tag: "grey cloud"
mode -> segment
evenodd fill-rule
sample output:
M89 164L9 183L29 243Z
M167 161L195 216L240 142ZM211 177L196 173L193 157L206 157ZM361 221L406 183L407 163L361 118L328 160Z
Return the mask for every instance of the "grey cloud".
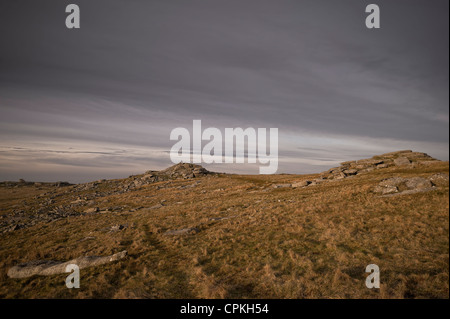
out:
M281 133L298 135L297 147L304 147L301 141L304 136L339 136L343 139L400 141L385 146L398 145L408 147L428 145L429 152L448 158L448 124L448 68L448 2L444 0L427 1L421 0L376 1L381 9L382 28L378 31L365 29L365 2L357 0L336 1L246 0L98 1L77 0L81 10L81 30L67 30L64 25L66 1L17 1L0 3L0 28L2 47L0 54L0 134L4 140L17 141L18 146L28 141L47 141L90 142L102 147L105 143L169 149L172 143L168 139L171 128L191 125L193 119L202 119L207 127L278 127ZM298 152L282 147L279 152L293 160L295 156L322 159L365 155L372 152L352 146L350 152L330 145L318 153ZM279 168L299 172L317 168L306 165L297 167L286 163ZM373 149L378 149L378 143L372 142Z

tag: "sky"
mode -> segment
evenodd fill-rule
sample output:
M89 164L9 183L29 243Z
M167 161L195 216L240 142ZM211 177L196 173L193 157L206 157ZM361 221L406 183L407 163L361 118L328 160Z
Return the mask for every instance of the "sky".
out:
M0 180L60 181L83 182L104 178L118 178L171 166L169 151L175 142L169 139L172 129L183 126L192 132L193 120L201 120L204 128L279 128L279 173L315 173L336 166L341 162L404 149L420 151L442 160L449 160L449 4L447 0L345 0L341 1L323 0L106 0L36 1L6 0L0 2ZM207 169L223 172L257 174L260 164L204 164ZM365 7L374 2L380 7L381 29L367 29ZM73 2L80 7L80 29L67 29L65 7Z

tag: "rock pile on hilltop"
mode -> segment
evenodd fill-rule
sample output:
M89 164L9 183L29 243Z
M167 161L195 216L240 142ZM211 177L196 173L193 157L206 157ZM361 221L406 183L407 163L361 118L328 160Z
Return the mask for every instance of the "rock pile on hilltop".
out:
M187 163L179 163L161 171L148 171L144 174L130 177L132 179L131 183L127 185L127 189L131 189L140 187L144 185L150 184L156 182L178 179L190 179L209 175L213 175L215 173L210 172L201 166L199 165Z
M179 163L161 171L147 171L140 179L145 182L153 182L164 181L174 179L187 179L204 176L212 173L207 170L199 165L187 163Z
M369 172L378 169L388 168L393 166L404 167L416 167L422 165L428 165L429 163L438 161L425 153L415 152L408 150L403 151L399 151L376 156L369 159L365 159L345 162L341 163L341 166L334 168L322 173L321 176L324 179L340 179Z
M320 174L320 177L312 180L304 180L291 184L282 184L272 185L277 188L289 187L298 188L313 186L327 182L341 180L370 172L375 170L386 169L390 167L409 168L417 168L427 166L440 161L431 157L425 153L418 152L414 152L410 150L404 150L375 156L371 158L344 162L338 167L332 168ZM405 190L415 190L419 188L412 186L408 189L399 190L396 184L390 187L380 185L375 191L383 194L383 195L401 192ZM442 186L442 184L448 183L448 176L432 176L427 182L432 184L424 188L429 190L436 186ZM407 185L414 185L413 180Z
M187 179L202 176L204 176L211 173L202 166L188 163L180 163L159 172L159 176L165 176L171 179L178 178L182 178Z

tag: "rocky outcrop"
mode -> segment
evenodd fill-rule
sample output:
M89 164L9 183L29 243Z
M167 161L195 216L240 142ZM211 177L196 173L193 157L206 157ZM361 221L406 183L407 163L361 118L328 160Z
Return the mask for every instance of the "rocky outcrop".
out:
M335 180L340 180L371 172L371 171L393 167L406 168L411 168L429 165L440 161L431 157L425 153L418 152L414 152L410 150L406 150L383 154L367 159L343 162L339 167L335 167L321 173L319 178L292 183L292 188L301 188L309 186L313 186ZM382 188L381 194L382 193L386 194L399 192L394 186L386 186ZM435 183L448 184L448 176L435 176ZM272 186L278 188L279 185Z
M363 174L378 169L383 169L391 167L415 167L419 165L429 165L430 163L439 161L424 153L416 152L409 150L388 153L372 157L373 158L345 162L341 163L341 166L333 168L321 174L321 178L326 180L339 179L343 179L352 176Z
M97 266L116 261L125 258L127 255L127 250L108 256L101 257L97 256L90 256L77 258L67 262L63 262L39 260L20 264L9 269L7 275L11 278L25 278L37 275L47 276L50 275L65 273L67 265L71 264L75 264L81 269L89 267Z
M171 179L177 179L181 178L185 179L199 177L208 175L210 172L201 166L199 165L187 163L180 163L159 172L158 175L162 177L163 175Z
M210 172L201 166L199 165L187 163L179 163L161 171L147 171L144 175L132 176L130 177L131 181L124 186L127 191L136 188L153 183L163 181L173 180L180 179L190 179L199 177L203 177L209 175L215 175L215 173Z
M441 173L430 176L429 178L419 177L404 178L400 177L395 177L382 180L374 189L374 192L380 194L384 196L403 195L429 191L436 189L437 187L448 186L449 177L446 174Z
M18 182L1 182L0 187L11 188L30 186L39 187L43 187L47 192L38 195L31 199L27 206L27 211L23 210L14 210L11 214L5 215L0 215L0 234L12 232L30 227L42 222L51 222L62 219L71 217L109 212L119 212L123 210L123 207L105 207L98 206L98 201L102 198L113 195L120 195L138 189L143 186L152 184L158 182L182 179L192 179L207 176L217 176L217 174L210 172L201 166L193 164L180 163L161 171L148 171L144 174L132 176L119 180L101 180L74 185L63 182L53 183L41 183L27 182L23 180ZM70 202L63 205L58 204L58 198L66 196L70 197ZM197 184L195 183L191 185L181 185L179 189L195 187ZM151 207L151 209L162 207L162 205Z

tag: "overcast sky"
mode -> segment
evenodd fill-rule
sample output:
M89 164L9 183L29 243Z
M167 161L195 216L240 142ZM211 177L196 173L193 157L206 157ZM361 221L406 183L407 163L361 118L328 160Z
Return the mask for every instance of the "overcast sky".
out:
M124 177L151 169L161 169L171 165L168 152L174 143L169 138L171 130L180 126L192 130L192 121L200 118L204 127L258 127L278 127L280 155L279 173L302 173L319 172L345 161L402 149L421 151L443 160L448 160L449 144L449 5L447 0L346 1L318 0L171 0L126 1L110 0L34 1L6 0L0 3L0 180L28 180L81 182L103 178ZM65 25L65 7L72 2L78 4L81 11L81 28L68 30ZM367 29L365 7L371 3L377 3L381 10L381 29ZM236 165L222 164L206 168L226 172L257 173L259 165Z

